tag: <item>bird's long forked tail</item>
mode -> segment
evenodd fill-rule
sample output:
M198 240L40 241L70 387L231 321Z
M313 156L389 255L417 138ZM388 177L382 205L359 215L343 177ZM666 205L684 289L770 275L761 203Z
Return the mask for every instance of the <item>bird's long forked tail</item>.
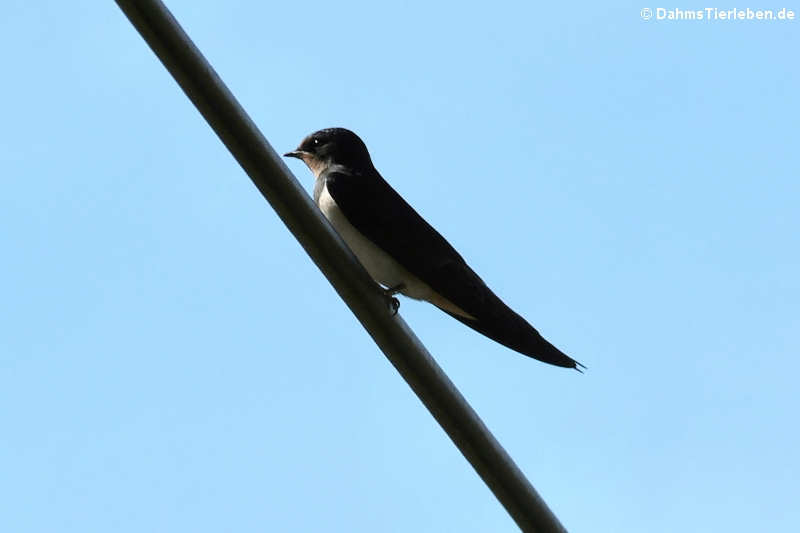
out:
M566 355L548 341L532 326L522 317L503 304L504 312L499 316L488 318L479 317L475 320L466 318L442 309L446 313L469 327L491 339L509 348L522 354L546 363L567 368L572 368L582 373L586 366Z

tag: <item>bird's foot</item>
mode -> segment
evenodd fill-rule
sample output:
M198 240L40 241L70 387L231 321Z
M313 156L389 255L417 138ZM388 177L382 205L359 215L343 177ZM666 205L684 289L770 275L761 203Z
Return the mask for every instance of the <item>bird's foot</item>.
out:
M395 297L391 296L387 296L389 303L389 307L391 308L392 312L392 316L395 316L399 310L400 304L399 300Z
M392 316L396 315L400 307L400 303L398 299L394 295L405 289L405 284L401 283L397 285L383 290L385 296L387 300L389 306L392 311Z

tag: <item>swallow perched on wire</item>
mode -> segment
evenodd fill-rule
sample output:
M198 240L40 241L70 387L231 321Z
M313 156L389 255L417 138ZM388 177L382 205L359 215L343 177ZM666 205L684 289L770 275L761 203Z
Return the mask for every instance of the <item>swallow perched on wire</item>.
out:
M384 287L388 297L400 293L408 297L429 302L471 328L513 350L547 363L579 370L582 365L565 354L546 340L523 318L502 302L467 264L458 252L403 199L382 177L374 167L366 146L356 134L344 128L329 128L312 133L303 140L297 149L284 155L302 160L315 176L314 199L322 212L348 245L373 279Z

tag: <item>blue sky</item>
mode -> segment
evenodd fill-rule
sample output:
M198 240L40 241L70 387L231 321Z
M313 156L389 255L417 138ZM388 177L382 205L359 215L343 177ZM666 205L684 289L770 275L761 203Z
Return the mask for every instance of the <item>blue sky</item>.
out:
M167 4L278 152L288 151L312 130L335 125L352 128L367 142L379 171L453 244L496 292L558 346L590 368L585 375L537 363L483 338L425 303L402 300L402 315L571 532L792 531L800 527L797 390L800 314L800 181L798 177L798 22L642 21L642 4L537 6L528 2L363 4L343 2L264 3L173 0ZM515 525L352 316L113 2L12 2L0 21L0 49L3 56L0 223L0 287L5 305L0 306L0 514L6 531L515 531ZM288 165L310 191L313 178L299 162Z

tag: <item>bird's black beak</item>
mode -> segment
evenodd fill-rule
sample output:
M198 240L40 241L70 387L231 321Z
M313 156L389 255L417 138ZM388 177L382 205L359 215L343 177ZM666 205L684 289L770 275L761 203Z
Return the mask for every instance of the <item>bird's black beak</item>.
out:
M304 155L308 155L308 152L307 152L300 150L295 150L284 154L284 157L290 157L300 159L302 160Z

